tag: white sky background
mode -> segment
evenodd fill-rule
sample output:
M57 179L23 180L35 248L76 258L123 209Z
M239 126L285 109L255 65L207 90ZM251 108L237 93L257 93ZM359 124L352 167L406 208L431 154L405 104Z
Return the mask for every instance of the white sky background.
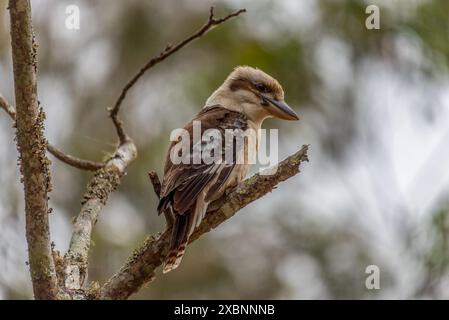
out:
M429 63L417 38L407 35L392 39L401 62L390 63L368 56L356 69L351 62L350 47L340 39L327 35L316 42L310 61L322 82L321 92L337 95L340 91L351 88L356 102L357 136L354 143L349 146L345 161L334 163L327 160L318 142L320 134L326 130L325 125L316 110L308 109L300 113L301 120L289 134L296 133L298 139L290 139L280 131L280 160L304 144L311 144L309 163L304 164L303 172L260 201L244 209L245 213L237 216L213 233L213 238L221 241L230 234L241 233L257 220L266 230L279 212L275 208L286 201L297 201L301 208L300 215L318 221L331 230L356 212L354 220L359 232L365 232L374 250L387 259L397 273L398 284L395 291L385 293L385 297L405 297L415 289L412 284L419 275L412 258L407 252L397 235L404 225L420 226L449 191L449 77L443 72L438 80L430 81L419 73L406 74L399 72L400 64L418 68L423 63ZM76 59L79 66L74 76L87 86L107 81L108 67L115 60L108 41L87 43L101 26L87 9L82 12L83 18L93 24L76 35L61 27L65 2L46 0L40 0L34 11L35 19L47 19L49 7L59 12L51 22L53 37L60 44L61 58ZM23 228L24 219L18 213L16 221L6 214L12 210L23 212L22 206L13 207L12 193L21 194L22 190L15 165L11 170L3 170L0 175L0 182L9 191L0 193L0 299L3 285L31 288L26 267L26 249ZM314 0L269 2L276 14L272 19L262 19L249 11L242 23L256 25L260 37L271 37L280 29L286 29L307 40L319 27L321 17ZM48 124L46 133L49 139L57 144L74 133L71 119L71 92L54 74L39 81L40 98L45 104ZM314 267L315 262L308 256L295 253L285 258L276 271L281 281L290 287L288 298L327 298L327 292ZM172 114L160 101L175 106L180 97L164 86L167 82L153 75L150 79L143 79L141 86L151 84L161 89L147 95L138 88L127 98L134 102L133 120L138 125L146 121L146 135L160 128L160 119L149 117L148 105L155 106L157 114L168 118ZM120 213L109 204L98 225L100 234L106 235L123 230L123 223L134 233L143 233L141 218L126 198L115 195L114 206L120 205ZM0 145L8 151L0 153L0 168L10 167L16 161L10 123L4 114L0 122ZM69 239L70 223L65 214L51 215L53 239L63 251ZM11 90L13 84L2 76L11 72L9 62L0 61L0 90ZM266 6L266 2L228 0L233 7L243 7ZM266 235L262 242L274 248L280 245L274 234ZM52 177L59 176L60 186L64 178L64 167L57 164ZM63 189L52 192L58 201L63 201ZM122 234L115 242L135 240ZM245 248L238 248L232 253L222 253L230 258ZM322 100L326 108L332 110L332 101ZM243 282L245 269L235 270ZM177 76L172 85L182 82L182 76ZM107 12L114 17L114 5ZM176 119L184 117L182 112L176 114ZM192 67L185 67L185 72L191 72ZM12 94L3 93L12 101Z

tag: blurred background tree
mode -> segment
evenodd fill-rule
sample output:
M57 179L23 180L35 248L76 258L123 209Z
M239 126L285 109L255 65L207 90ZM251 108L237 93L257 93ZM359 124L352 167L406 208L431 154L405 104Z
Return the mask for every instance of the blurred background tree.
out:
M257 1L241 0L213 1L174 1L41 0L33 2L33 18L39 50L39 96L47 114L46 134L49 140L66 151L84 158L100 160L114 150L115 136L105 109L113 104L123 85L147 59L157 53L169 42L175 43L204 22L210 5L215 5L217 14L244 7L249 11L238 19L220 27L152 70L135 86L125 102L127 128L138 144L139 156L129 169L119 190L112 196L95 229L90 268L90 278L104 281L115 272L144 237L163 228L164 222L156 213L157 200L148 181L147 172L154 169L161 173L170 131L182 125L201 109L205 100L235 66L245 64L261 68L279 79L286 91L286 101L295 108L302 120L296 124L269 120L265 127L280 126L279 159L293 152L305 143L311 144L310 160L301 175L283 184L273 193L246 208L234 218L192 245L179 270L158 278L132 298L234 298L330 298L449 298L447 200L449 188L449 77L449 2L441 0L358 1L308 0ZM4 114L0 118L0 184L0 298L30 298L32 293L26 263L22 190L16 165L17 156L10 119ZM83 191L89 175L54 160L52 167L53 181L51 227L53 238L58 248L65 251L70 238L71 221L78 212ZM9 101L13 101L12 65L6 0L0 0L0 90ZM65 29L65 8L72 3L78 5L81 13L81 27L79 31ZM379 266L381 273L381 290L365 289L365 268L372 264ZM381 30L367 30L365 9L368 4L378 5L381 13Z

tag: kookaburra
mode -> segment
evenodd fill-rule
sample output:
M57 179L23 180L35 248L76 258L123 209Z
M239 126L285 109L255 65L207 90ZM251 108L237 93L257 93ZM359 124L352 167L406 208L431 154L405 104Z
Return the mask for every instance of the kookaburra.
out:
M158 210L159 214L163 213L172 217L173 222L170 246L163 268L164 274L179 266L189 239L195 229L201 222L207 210L209 204L223 195L226 189L236 185L246 177L250 167L248 159L248 139L244 139L244 143L238 146L233 139L230 143L222 143L221 152L224 160L225 154L232 154L231 161L216 161L211 163L202 161L194 163L190 162L174 163L171 157L176 141L171 143L166 160ZM286 120L299 120L298 116L284 101L284 92L279 82L261 70L245 66L239 66L230 74L224 82L207 100L201 112L183 127L190 134L190 151L194 153L195 146L199 146L203 151L208 148L208 141L201 140L199 144L192 140L194 122L201 124L201 134L210 129L215 129L225 137L225 131L238 129L244 131L250 129L254 133L257 147L262 121L270 116Z

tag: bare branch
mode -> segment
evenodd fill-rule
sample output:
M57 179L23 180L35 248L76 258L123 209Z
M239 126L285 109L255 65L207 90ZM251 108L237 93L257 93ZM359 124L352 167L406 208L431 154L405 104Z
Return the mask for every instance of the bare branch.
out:
M290 156L278 164L277 171L273 174L267 175L257 174L246 180L241 183L231 191L211 205L206 216L201 224L190 238L190 242L194 241L203 234L208 232L222 223L234 215L237 211L271 191L281 182L295 175L299 172L299 165L304 161L308 161L307 154L308 146L303 146L298 152ZM102 288L100 297L104 299L126 299L131 295L136 292L146 283L155 279L155 269L162 264L168 251L170 236L170 230L166 231L147 238L141 247L136 250L119 272L112 276Z
M12 111L13 109L2 106L12 117L16 116L16 126L17 146L19 154L20 169L23 179L25 198L26 230L30 271L33 284L34 295L36 299L56 299L58 288L54 262L51 254L48 212L48 197L51 187L49 168L49 161L46 156L46 141L43 131L45 114L38 104L37 92L36 71L37 67L36 56L36 48L32 28L30 0L15 1L9 1L14 81L17 111L15 115Z
M76 290L81 288L87 275L88 255L91 242L91 234L99 214L106 202L110 193L116 190L127 167L137 156L137 151L134 142L130 141L119 146L113 157L106 163L105 167L97 171L89 183L83 199L83 204L81 210L74 223L74 229L71 240L69 249L65 257L65 268L66 286L67 288Z
M49 152L58 159L63 162L73 167L84 170L95 171L105 166L105 164L101 162L96 162L88 160L80 159L65 153L58 149L54 146L48 143L47 144L47 151ZM4 97L0 93L0 107L6 111L11 118L15 121L16 116L16 112L13 106L8 103Z
M131 79L124 87L121 92L113 107L109 110L109 114L113 122L120 141L122 144L128 138L123 127L123 122L119 119L118 115L120 107L128 92L135 84L145 72L160 62L161 62L194 40L199 38L214 27L225 22L230 19L246 11L245 9L241 9L230 14L222 18L216 19L214 16L214 7L211 7L208 21L196 32L174 46L169 44L163 51L156 56L150 59Z
M65 153L61 151L49 143L47 146L47 150L55 157L61 161L71 166L79 169L91 171L95 171L104 167L105 165L104 163L81 159Z
M1 94L0 95L0 107L5 110L10 117L14 120L15 120L16 116L16 112L14 108L14 107L11 106Z

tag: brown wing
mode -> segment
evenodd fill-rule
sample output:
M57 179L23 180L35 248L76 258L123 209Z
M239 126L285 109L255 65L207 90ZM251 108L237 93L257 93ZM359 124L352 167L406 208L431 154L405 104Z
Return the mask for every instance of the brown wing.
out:
M173 142L170 146L167 156L159 206L158 207L159 214L171 207L176 214L184 214L193 206L200 193L209 185L209 194L216 192L222 187L233 170L235 163L224 163L224 158L227 148L231 147L235 148L235 144L222 144L222 163L215 163L207 164L203 162L199 164L173 164L170 158L170 151L177 142ZM190 134L190 154L193 155L195 144L193 140L193 121L201 121L201 135L205 131L212 128L217 129L221 132L223 141L225 136L224 133L226 129L238 129L245 130L247 125L245 116L241 113L228 110L220 106L213 106L204 109L190 122L184 127ZM209 144L200 142L202 148L207 148ZM234 154L238 150L233 150ZM210 186L210 182L215 182L211 185Z

